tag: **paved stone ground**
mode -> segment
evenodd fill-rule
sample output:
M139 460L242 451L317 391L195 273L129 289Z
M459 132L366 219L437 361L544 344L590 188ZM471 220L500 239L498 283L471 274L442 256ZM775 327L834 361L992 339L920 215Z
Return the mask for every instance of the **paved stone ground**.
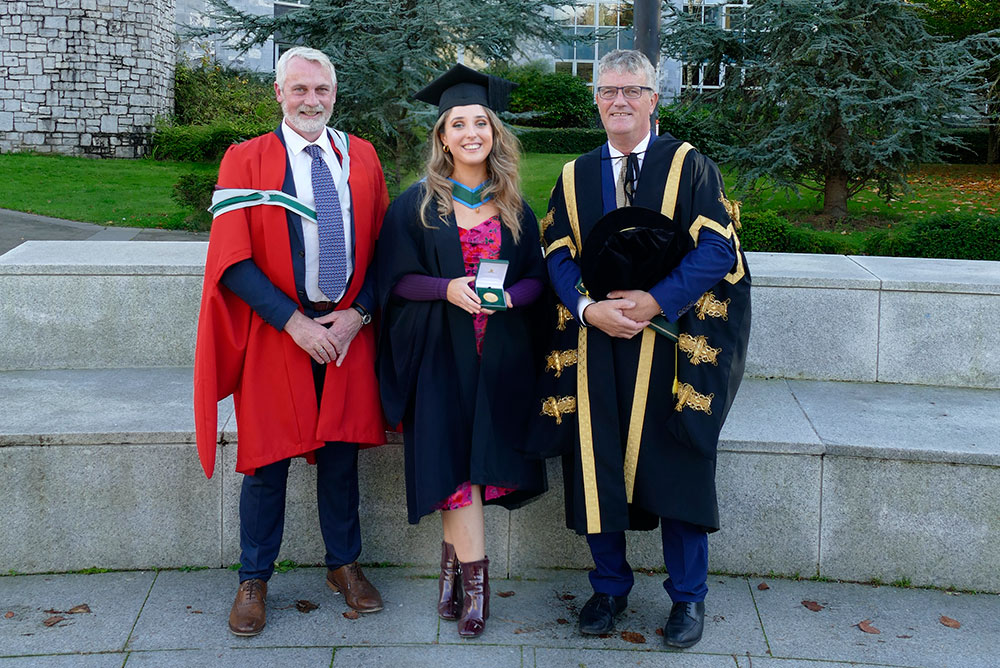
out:
M409 568L367 568L367 573L383 594L387 607L380 613L348 619L343 601L324 586L322 568L299 568L275 575L270 582L267 629L256 638L237 638L225 626L238 576L229 570L119 572L98 574L11 575L0 577L0 666L116 667L229 666L307 666L548 667L680 666L698 668L819 668L831 666L870 666L984 668L996 666L1000 649L1000 596L853 584L710 575L705 637L688 651L667 651L658 632L669 606L658 575L639 575L616 634L603 638L583 637L576 632L577 612L590 593L585 571L539 570L520 580L494 580L491 615L485 634L478 640L462 641L451 624L435 616L436 579L431 572ZM298 611L295 604L304 599L319 606L308 614ZM881 633L864 633L857 625L865 619ZM90 612L69 614L70 608L86 603ZM951 629L940 622L945 615L961 625ZM814 601L821 609L811 612L802 601ZM56 615L64 618L49 627L44 623Z
M154 241L164 240L175 241L191 240L196 241L204 241L208 239L208 234L150 228L106 227L88 223L64 220L4 209L0 209L0 255L28 240L90 240L113 241L131 240Z

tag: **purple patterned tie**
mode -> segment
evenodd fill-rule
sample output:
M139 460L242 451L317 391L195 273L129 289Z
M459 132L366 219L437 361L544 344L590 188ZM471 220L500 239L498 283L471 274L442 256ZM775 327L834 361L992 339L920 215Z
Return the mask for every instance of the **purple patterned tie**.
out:
M319 248L318 286L329 300L339 299L345 288L347 269L343 217L338 193L329 168L322 157L323 151L318 145L310 144L305 149L312 159L311 175L318 228Z

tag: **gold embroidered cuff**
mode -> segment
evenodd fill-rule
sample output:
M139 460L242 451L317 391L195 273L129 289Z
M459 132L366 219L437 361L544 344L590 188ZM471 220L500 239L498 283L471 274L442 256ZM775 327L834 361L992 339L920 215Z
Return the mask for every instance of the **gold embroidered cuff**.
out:
M706 316L713 317L721 317L724 321L728 321L728 309L731 299L728 298L724 301L720 301L715 297L714 292L710 291L704 294L698 301L695 306L695 315L700 320L705 320Z
M556 329L560 331L565 331L566 327L566 323L573 320L573 317L569 309L563 303L558 303L556 309L556 316L557 320L556 325Z

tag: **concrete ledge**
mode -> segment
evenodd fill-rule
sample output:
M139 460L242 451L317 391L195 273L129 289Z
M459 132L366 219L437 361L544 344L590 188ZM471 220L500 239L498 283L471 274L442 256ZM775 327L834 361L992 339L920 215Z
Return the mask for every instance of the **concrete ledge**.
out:
M746 373L758 377L900 383L962 387L1000 388L1000 348L992 344L994 332L1000 329L1000 263L963 261L761 253L749 253L748 262L753 279L754 311ZM207 244L200 242L30 241L0 256L0 369L40 369L190 366Z
M1000 417L995 409L1000 391L830 382L748 379L739 393L724 431L717 468L723 530L711 536L711 568L724 571L816 574L857 580L909 578L915 583L1000 591L1000 577L993 566L1000 561ZM7 482L0 491L5 530L0 533L0 550L7 568L25 572L72 570L94 566L130 568L191 565L222 566L238 560L237 498L242 476L233 472L236 442L231 403L220 404L220 429L225 437L213 479L204 479L193 447L190 368L0 372L0 394L10 399L0 405L0 473ZM361 452L361 488L365 542L364 561L433 565L439 556L439 522L431 516L416 526L406 524L401 445L395 444ZM549 463L550 491L534 504L514 512L488 508L488 551L497 573L520 574L537 567L588 567L591 561L584 540L563 527L561 466ZM311 564L322 560L322 544L315 517L315 469L297 460L291 469L283 558ZM630 536L630 559L635 567L661 567L658 533L650 532Z

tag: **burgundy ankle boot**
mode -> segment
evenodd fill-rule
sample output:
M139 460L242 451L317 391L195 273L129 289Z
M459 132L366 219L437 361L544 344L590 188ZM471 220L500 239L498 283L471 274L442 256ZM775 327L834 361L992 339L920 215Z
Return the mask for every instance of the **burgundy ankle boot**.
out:
M485 558L480 561L461 563L461 574L465 598L461 616L458 621L458 632L461 637L468 638L477 637L482 634L485 628L485 621L489 616L490 589L488 571L489 558Z
M453 545L442 540L442 550L440 566L438 614L441 619L452 621L458 619L463 599L460 583L460 565Z

